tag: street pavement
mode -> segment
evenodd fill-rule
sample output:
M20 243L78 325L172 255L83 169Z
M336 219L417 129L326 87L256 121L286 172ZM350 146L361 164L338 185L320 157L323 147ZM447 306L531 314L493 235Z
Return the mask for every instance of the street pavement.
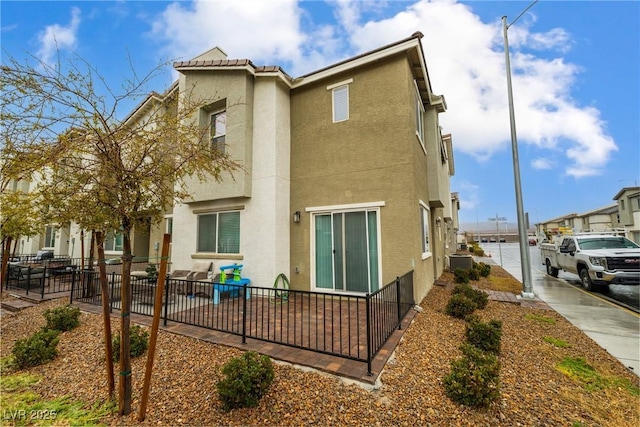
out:
M640 315L626 308L618 306L595 293L591 293L570 284L565 277L554 278L547 275L541 261L540 253L537 246L528 247L530 253L532 286L534 294L586 334L629 369L640 376ZM493 263L500 265L512 275L522 282L522 274L519 245L515 243L484 243L480 245Z

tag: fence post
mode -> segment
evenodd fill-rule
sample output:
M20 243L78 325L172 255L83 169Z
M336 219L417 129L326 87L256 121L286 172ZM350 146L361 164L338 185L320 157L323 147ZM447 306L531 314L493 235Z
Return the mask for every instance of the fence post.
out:
M72 304L73 302L73 296L75 288L75 271L73 271L72 274L71 286L70 297L70 302L68 303Z
M111 295L105 296L109 298L110 313L111 312L113 312L113 303L114 303L113 299L115 282L115 272L111 272L111 289L110 294ZM122 290L122 288L120 291L121 294L120 298L122 302ZM122 303L121 302L121 305L122 307ZM93 277L92 280L93 282ZM103 298L105 297L104 295Z
M169 289L170 285L169 280L170 275L168 273L165 278L165 302L164 307L163 326L167 326L168 309L169 299Z
M41 299L44 299L44 295L45 281L47 278L47 267L43 267L43 276L41 280ZM49 285L51 285L51 281L49 279Z
M31 279L31 275L32 267L30 266L28 266L27 275L27 280L26 293L28 296L30 287Z
M396 298L397 306L398 326L398 330L402 330L401 306L400 297L401 297L400 286L400 279L398 275L395 282L396 286Z
M365 297L366 307L366 328L367 350L367 375L371 376L372 374L371 337L371 319L370 306L371 296L368 292Z
M246 292L251 292L251 291L248 286L244 285L244 291L245 295L242 295L243 305L243 312L242 333L242 344L246 344L246 329L247 307L247 303ZM240 295L240 291L238 291L239 296Z

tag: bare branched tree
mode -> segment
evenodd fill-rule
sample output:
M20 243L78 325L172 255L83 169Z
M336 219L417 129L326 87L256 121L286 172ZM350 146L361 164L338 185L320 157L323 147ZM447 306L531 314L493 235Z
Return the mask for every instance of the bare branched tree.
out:
M185 179L219 181L224 174L241 168L227 154L212 147L208 139L209 129L202 127L197 119L200 109L213 100L197 99L192 93L181 92L176 83L163 94L148 91L147 86L168 64L162 64L140 79L133 71L134 78L123 82L122 89L116 90L90 64L78 57L65 58L59 57L57 66L50 66L33 58L22 62L10 57L0 68L0 100L2 105L1 124L12 144L4 148L16 161L11 165L28 164L30 169L43 172L44 178L38 188L39 201L47 208L43 214L47 221L76 221L83 229L123 233L122 278L122 309L119 392L120 414L128 414L131 410L131 363L129 353L129 334L131 302L130 274L132 257L131 235L137 225L160 222L163 212L177 200L188 198ZM133 100L142 102L122 121L117 118L118 111Z

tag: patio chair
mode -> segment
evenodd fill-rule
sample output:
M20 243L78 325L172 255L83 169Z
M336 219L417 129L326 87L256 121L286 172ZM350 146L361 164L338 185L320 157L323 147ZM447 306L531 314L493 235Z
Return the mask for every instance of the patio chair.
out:
M208 285L203 287L208 289L210 286L209 273L212 269L213 263L212 261L194 261L191 270L175 270L170 274L170 279L176 280L180 281L178 283L176 292L179 294L185 294L190 295L194 294L194 282L201 280L207 280ZM196 286L199 288L202 286Z

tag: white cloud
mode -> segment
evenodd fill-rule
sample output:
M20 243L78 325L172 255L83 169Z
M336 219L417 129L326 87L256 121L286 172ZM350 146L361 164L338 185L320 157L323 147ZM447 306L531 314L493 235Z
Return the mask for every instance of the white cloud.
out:
M247 58L262 64L266 61L271 65L279 65L281 61L296 61L300 58L303 44L310 41L299 29L302 12L295 0L278 0L269 2L258 0L234 1L216 1L197 0L188 4L176 2L167 7L160 17L153 25L152 34L167 41L166 52L173 59L189 59L215 46L222 48L230 57L236 59Z
M534 169L544 170L551 169L553 168L554 164L555 163L551 160L546 158L537 158L532 160L531 165Z
M77 43L77 34L80 23L80 9L74 6L71 10L71 21L68 25L64 26L57 24L47 26L38 36L38 40L41 46L36 55L43 63L51 65L54 58L58 51L62 49L74 49Z
M460 200L461 210L468 211L473 211L480 205L480 201L478 195L479 189L480 187L478 185L468 181L463 180L457 183L456 187L459 192Z
M456 150L472 155L479 161L485 161L498 151L505 150L510 146L510 134L505 63L501 21L485 23L472 11L473 3L461 4L452 0L416 1L391 17L377 19L379 9L388 4L345 0L322 3L334 13L335 22L316 24L314 16L294 0L225 2L197 0L187 6L177 2L169 5L153 28L154 36L167 41L170 56L188 59L218 44L231 58L248 58L259 64L281 65L294 77L346 58L407 37L417 30L424 34L423 43L430 79L435 93L445 95L449 110L440 118L446 132L454 134ZM577 178L601 173L617 146L609 135L597 109L578 105L571 95L571 89L582 69L559 56L549 59L541 53L563 54L573 43L568 32L559 27L545 32L534 32L535 14L529 12L508 30L518 141L522 144L531 144L560 156L557 162L567 165L564 173Z

